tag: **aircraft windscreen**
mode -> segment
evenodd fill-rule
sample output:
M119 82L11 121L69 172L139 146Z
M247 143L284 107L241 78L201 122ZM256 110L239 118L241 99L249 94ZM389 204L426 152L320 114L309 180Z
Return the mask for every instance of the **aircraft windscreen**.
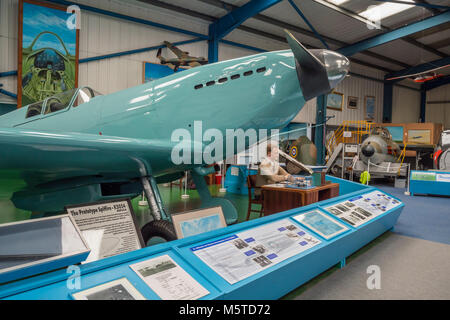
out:
M68 107L77 89L71 89L73 90L68 90L57 94L47 98L46 101L46 106L44 114L47 114L62 110Z
M28 106L26 117L27 118L33 117L41 114L42 110L43 102L45 101L39 101Z
M88 87L82 87L79 91L77 88L65 91L52 96L42 101L37 102L30 104L27 108L26 118L34 117L41 114L44 106L45 106L44 114L46 115L55 112L68 108L72 99L75 94L77 95L73 104L74 107L78 106L84 103L88 102L93 98L102 94Z
M75 100L73 106L76 107L84 103L88 102L95 97L98 96L102 95L102 94L94 90L89 87L82 87L78 92Z

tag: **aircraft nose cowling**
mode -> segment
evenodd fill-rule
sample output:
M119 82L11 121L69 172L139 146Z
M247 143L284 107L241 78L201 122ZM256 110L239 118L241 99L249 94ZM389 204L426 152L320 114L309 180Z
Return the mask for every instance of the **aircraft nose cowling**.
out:
M348 59L344 56L334 51L319 49L308 50L286 30L286 38L295 58L297 74L305 101L309 100L320 95L330 92L338 83L344 79L348 72L350 64Z
M336 52L328 50L322 50L321 54L322 58L319 58L324 64L327 71L328 79L331 88L335 88L339 82L340 82L345 78L349 71L350 63L348 58Z

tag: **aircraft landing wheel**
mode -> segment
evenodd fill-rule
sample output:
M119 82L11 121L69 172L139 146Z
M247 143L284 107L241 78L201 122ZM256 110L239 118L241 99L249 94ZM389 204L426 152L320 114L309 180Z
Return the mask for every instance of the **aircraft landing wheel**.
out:
M151 245L159 243L168 242L177 239L176 233L172 223L168 221L162 220L158 220L156 221L152 221L143 226L141 230L142 235L145 245Z

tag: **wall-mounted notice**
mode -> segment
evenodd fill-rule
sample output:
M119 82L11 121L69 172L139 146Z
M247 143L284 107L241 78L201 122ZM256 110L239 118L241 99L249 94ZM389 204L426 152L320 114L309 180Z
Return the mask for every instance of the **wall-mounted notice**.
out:
M191 251L218 274L231 284L235 283L306 250L318 245L321 241L293 223L288 219L284 219L279 221L271 223L236 234L229 236L228 237L191 248Z
M345 201L325 208L329 212L353 226L357 227L378 216L402 204L401 202L379 191L373 191L373 192L352 198Z
M104 258L140 249L144 246L140 231L138 230L131 204L127 198L123 200L116 200L104 202L99 202L90 204L66 207L67 213L72 216L86 241L91 249L91 253L85 262L95 261Z
M183 269L168 255L164 255L155 258L131 265L130 268L137 273L140 278L163 300L196 300L210 293L202 286Z

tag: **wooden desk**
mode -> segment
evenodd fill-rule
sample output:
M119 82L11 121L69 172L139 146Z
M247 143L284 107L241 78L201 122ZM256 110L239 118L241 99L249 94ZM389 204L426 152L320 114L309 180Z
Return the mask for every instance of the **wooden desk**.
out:
M263 215L269 215L275 213L292 209L335 197L339 195L339 184L328 182L325 185L308 189L302 189L285 187L271 186L272 185L262 186L261 190L264 202L264 208Z

